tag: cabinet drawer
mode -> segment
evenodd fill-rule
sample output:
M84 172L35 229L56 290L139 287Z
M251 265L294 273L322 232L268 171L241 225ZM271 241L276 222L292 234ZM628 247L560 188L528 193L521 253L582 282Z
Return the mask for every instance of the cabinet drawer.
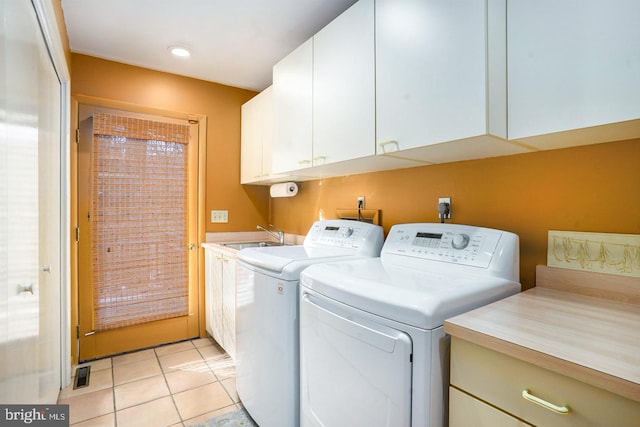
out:
M531 424L544 426L551 425L560 427L567 426L640 426L640 403L633 401L598 388L511 357L454 337L452 341L451 364L451 384L460 389ZM551 404L570 409L567 414L560 414L523 398L523 390Z
M471 396L450 386L449 397L449 427L466 427L470 426L481 427L531 427L531 425L523 422Z

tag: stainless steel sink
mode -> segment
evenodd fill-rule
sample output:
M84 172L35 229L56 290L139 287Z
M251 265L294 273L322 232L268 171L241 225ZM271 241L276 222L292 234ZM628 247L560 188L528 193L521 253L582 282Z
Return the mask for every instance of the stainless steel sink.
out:
M247 248L256 247L279 246L281 245L277 242L269 241L257 241L255 242L239 242L223 243L224 246L228 247L233 249L240 250Z

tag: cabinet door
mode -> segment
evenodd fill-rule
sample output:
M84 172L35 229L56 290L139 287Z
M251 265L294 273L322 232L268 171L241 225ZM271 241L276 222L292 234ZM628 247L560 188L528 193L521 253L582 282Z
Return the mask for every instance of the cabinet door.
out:
M241 110L241 184L254 182L260 180L262 176L262 144L260 132L261 124L260 100L258 95L242 105Z
M273 69L273 94L274 136L272 150L272 173L283 173L311 166L312 150L312 84L313 40L310 39L299 47L275 65Z
M206 246L204 250L205 258L205 328L208 333L213 336L212 322L213 318L212 301L213 303L213 286L215 265L214 264L216 256L216 251Z
M640 37L640 2L633 0L570 0L566 1L543 0L539 1L509 1L508 10L509 137L513 139L636 119L640 118L640 51L638 44Z
M487 133L487 34L485 2L477 0L450 1L446 0L376 0L376 63L377 153L401 150L480 135ZM501 96L506 100L503 86Z
M241 184L256 182L269 178L271 171L271 149L273 137L273 109L272 88L271 86L242 105L241 140Z
M234 360L236 356L235 348L236 336L236 259L225 255L223 262L222 309L223 341L222 346Z
M211 314L211 333L213 338L224 348L224 339L223 308L223 282L224 256L221 251L215 251L212 266L211 297L209 310Z
M374 0L360 0L314 36L313 61L313 162L314 166L352 159L375 154L375 84L374 41Z
M260 126L262 154L261 159L261 167L263 179L269 178L272 173L272 150L274 126L273 105L273 88L271 85L260 94Z

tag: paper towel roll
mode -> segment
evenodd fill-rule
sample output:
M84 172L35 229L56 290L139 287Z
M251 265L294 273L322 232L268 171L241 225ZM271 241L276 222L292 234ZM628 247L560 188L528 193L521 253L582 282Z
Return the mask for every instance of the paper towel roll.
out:
M281 197L291 197L296 195L298 191L298 185L294 182L287 182L285 183L275 184L270 187L270 194L272 198Z

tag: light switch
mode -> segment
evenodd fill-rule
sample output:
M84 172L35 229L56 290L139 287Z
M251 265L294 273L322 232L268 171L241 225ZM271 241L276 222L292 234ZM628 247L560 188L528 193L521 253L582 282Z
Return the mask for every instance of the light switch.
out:
M228 210L211 210L211 222L214 223L228 223Z

